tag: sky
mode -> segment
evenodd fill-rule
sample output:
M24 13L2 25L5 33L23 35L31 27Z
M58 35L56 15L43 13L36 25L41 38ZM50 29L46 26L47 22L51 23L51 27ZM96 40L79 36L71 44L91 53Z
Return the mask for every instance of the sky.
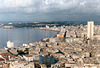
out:
M0 0L0 21L39 21L37 22L42 21L86 21L91 20L96 21L100 21L100 0Z

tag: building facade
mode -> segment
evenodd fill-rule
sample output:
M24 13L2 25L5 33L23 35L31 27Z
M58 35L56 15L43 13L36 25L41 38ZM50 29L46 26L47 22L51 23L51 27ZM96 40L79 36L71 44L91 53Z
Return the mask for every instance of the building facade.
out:
M91 39L89 38L93 37L94 31L94 22L92 21L88 21L87 24L87 39Z

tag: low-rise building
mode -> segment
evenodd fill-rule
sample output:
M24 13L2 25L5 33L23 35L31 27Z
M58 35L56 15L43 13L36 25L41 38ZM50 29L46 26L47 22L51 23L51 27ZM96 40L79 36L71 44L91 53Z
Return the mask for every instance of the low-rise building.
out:
M33 61L33 58L35 58L31 55L23 55L23 58L27 61Z
M21 61L14 61L16 62L11 62L10 64L10 68L35 68L34 62Z

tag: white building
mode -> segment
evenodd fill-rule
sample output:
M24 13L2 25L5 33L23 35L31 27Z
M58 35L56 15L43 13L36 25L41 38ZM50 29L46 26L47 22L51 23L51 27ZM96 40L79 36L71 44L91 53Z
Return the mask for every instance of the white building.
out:
M34 57L30 55L26 55L22 57L27 61L33 61L33 59Z
M65 32L65 28L62 26L61 25L60 32L61 33Z
M9 29L13 28L13 26L4 26L5 29Z
M7 43L7 47L10 48L14 47L14 42L8 41Z
M54 38L49 38L49 42L56 42L56 39Z
M50 26L46 25L46 28L49 29L49 27Z
M94 31L94 22L92 21L88 21L87 24L87 38L89 38L93 37Z
M65 68L100 68L100 64L93 64L89 63L91 64L87 63L79 64L69 63L65 63Z
M31 63L23 61L22 62L20 61L21 62L16 61L15 62L11 62L10 64L10 68L35 68L35 66L33 62Z

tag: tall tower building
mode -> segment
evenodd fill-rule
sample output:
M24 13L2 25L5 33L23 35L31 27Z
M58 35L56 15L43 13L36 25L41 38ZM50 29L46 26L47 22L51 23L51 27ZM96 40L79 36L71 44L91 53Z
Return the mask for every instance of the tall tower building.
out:
M87 24L87 37L89 40L92 36L93 38L94 30L94 21L88 21Z

